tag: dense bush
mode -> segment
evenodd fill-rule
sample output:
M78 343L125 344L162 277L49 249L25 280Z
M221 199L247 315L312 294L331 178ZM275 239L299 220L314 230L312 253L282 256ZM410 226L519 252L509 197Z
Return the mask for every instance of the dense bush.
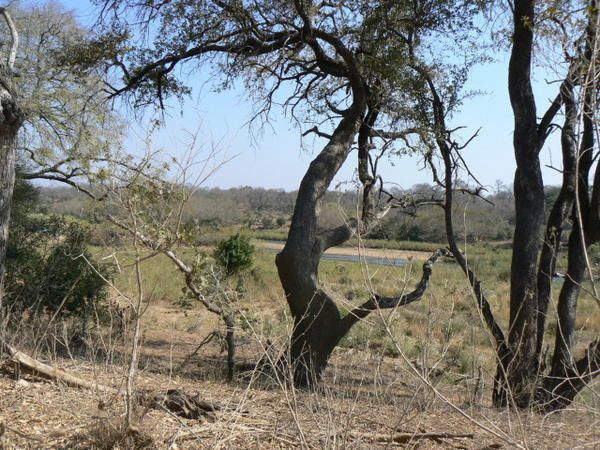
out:
M236 234L219 242L214 254L216 261L224 268L228 275L232 275L250 267L253 262L254 247L250 244L250 239L246 236L236 233Z
M109 279L111 275L109 265L96 262L87 247L90 236L90 230L85 224L54 215L48 215L32 212L36 202L35 190L29 185L21 184L15 193L14 210L7 252L6 291L4 301L12 310L32 314L60 312L60 317L76 316L87 317L94 307L104 300L107 293L105 279Z

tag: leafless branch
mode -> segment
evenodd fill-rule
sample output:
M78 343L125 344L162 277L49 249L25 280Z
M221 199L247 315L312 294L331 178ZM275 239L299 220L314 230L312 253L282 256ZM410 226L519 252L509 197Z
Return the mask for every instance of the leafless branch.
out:
M2 15L9 29L11 37L11 46L6 62L8 68L13 72L19 44L19 36L16 28L10 14L6 8L2 7L0 10L0 15Z

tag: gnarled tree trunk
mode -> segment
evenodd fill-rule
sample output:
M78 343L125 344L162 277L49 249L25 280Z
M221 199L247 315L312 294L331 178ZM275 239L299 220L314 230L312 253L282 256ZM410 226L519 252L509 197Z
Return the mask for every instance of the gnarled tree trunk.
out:
M292 376L294 384L301 387L312 387L317 383L334 349L340 341L356 323L376 309L383 309L406 305L421 299L428 285L432 270L432 266L446 251L438 250L424 263L422 277L414 291L398 297L385 297L374 294L364 303L343 317L335 303L328 294L321 289L318 277L319 262L324 251L333 246L339 245L351 238L355 231L353 222L322 233L317 233L317 223L321 201L334 176L348 156L355 138L359 133L359 146L366 143L361 133L370 133L369 127L364 127L362 107L356 107L357 103L340 122L321 153L313 160L301 183L287 240L283 249L276 257L278 272L294 321L294 326L289 349L289 358L282 367ZM363 206L363 224L356 224L356 228L363 229L372 217L372 209L368 200ZM365 189L370 189L371 184L365 183ZM363 152L359 152L359 157L366 157Z
M456 243L452 224L453 180L458 158L452 155L463 147L453 142L445 124L443 107L432 81L428 79L433 98L433 112L437 135L437 144L443 159L445 171L443 182L434 170L434 180L445 189L445 209L446 231L449 247L468 279L475 295L480 312L495 341L498 364L492 400L496 406L528 407L534 405L544 410L564 409L598 372L600 365L600 339L590 344L584 356L576 361L572 353L575 340L575 323L578 297L588 266L585 249L600 239L600 169L597 165L591 196L588 181L594 153L594 119L593 100L597 94L593 52L597 14L595 0L590 3L585 49L572 63L558 95L538 124L530 79L531 55L534 19L533 1L515 1L515 34L510 69L509 87L515 118L514 144L517 167L515 178L515 192L517 220L513 246L511 281L510 327L508 341L495 319L479 282ZM544 214L544 196L538 155L547 137L552 120L563 104L566 112L562 130L563 182L560 194L552 209L547 222L545 238L538 264L539 240ZM547 371L540 359L546 325L546 316L552 293L552 281L564 223L570 211L574 225L569 238L567 276L559 297L556 339L551 369ZM583 86L583 131L578 149L576 131L579 101L575 96L577 86Z
M561 133L561 142L563 165L563 177L561 189L548 217L545 235L540 256L537 280L537 327L536 360L540 362L544 338L547 312L552 296L552 283L556 267L556 262L563 233L563 226L573 206L577 184L576 174L578 153L576 136L577 110L573 82L570 75L561 88L561 95L565 110L565 117Z
M537 262L539 253L544 216L545 196L539 157L539 152L543 143L541 136L546 130L538 130L535 100L531 84L531 73L533 38L533 29L535 25L534 0L516 0L514 4L514 25L513 44L509 67L509 93L514 115L514 132L513 141L515 157L517 165L514 180L515 212L516 216L511 267L510 315L508 341L511 357L501 369L506 373L506 396L500 394L497 399L498 406L504 405L510 399L518 405L528 405L533 380L537 371L536 357L537 335Z
M327 248L344 242L352 236L351 228L343 226L329 233L321 235L317 233L318 214L322 199L334 176L347 158L361 123L362 107L357 109L341 120L328 143L312 162L301 183L287 240L283 250L277 255L276 260L279 275L295 324L290 347L290 357L293 364L295 384L302 386L310 384L317 379L324 368L331 353L340 338L338 328L341 321L339 310L332 300L320 287L318 277L318 269L321 256Z
M13 86L14 72L14 65L18 43L18 35L10 15L5 8L0 8L0 12L9 28L12 39L12 45L5 61L0 62L0 315L3 308L3 291L6 266L6 254L12 198L15 179L16 145L17 134L23 122L23 113L21 109Z
M572 352L575 341L575 325L578 300L587 269L586 252L588 247L600 240L600 231L598 227L598 217L599 211L597 199L600 195L600 166L596 167L591 198L588 180L593 161L594 129L593 112L591 108L594 89L588 87L584 97L583 116L583 130L577 175L578 202L574 204L572 213L573 227L569 238L567 271L564 283L559 296L557 308L557 327L551 369L538 394L538 401L545 410L563 408L571 403L575 396L597 373L600 360L600 348L597 341L591 344L586 353L578 362Z

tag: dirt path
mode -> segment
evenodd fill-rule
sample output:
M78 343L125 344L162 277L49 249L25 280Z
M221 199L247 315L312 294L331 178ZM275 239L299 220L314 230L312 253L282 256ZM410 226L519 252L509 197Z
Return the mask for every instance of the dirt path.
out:
M375 258L401 259L410 260L424 261L431 256L429 252L374 248L343 247L333 247L324 252L329 255L344 256L361 256ZM266 241L260 240L256 242L262 248L274 251L280 251L283 247L283 242L277 241Z

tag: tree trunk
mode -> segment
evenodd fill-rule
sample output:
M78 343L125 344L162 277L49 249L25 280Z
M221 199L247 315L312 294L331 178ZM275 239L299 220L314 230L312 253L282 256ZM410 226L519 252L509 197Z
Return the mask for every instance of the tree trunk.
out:
M0 71L0 315L3 308L3 292L6 267L6 255L13 189L15 180L16 138L23 120L23 115L15 96L8 86L12 86L12 73L3 67Z
M543 345L547 312L552 296L552 282L556 267L556 261L562 236L563 226L573 205L577 183L576 175L577 167L577 144L575 135L577 123L577 110L573 83L568 79L563 85L561 93L565 107L565 118L561 134L561 143L563 163L563 178L560 192L552 208L547 221L545 236L540 257L537 280L537 330L536 359L541 365L540 358Z
M232 381L235 375L235 338L234 334L235 328L235 320L233 315L228 314L223 317L223 319L226 325L226 335L227 357L227 375L228 381Z
M369 195L372 185L365 167L361 165L361 174L366 192L364 197L362 223L352 222L317 234L317 222L321 201L334 176L348 156L357 133L359 134L359 161L365 161L368 142L365 138L377 114L367 114L363 120L364 108L354 105L338 125L326 146L312 162L300 185L288 238L283 249L276 257L278 272L294 321L294 325L289 350L289 360L280 361L280 368L289 374L295 385L302 387L312 387L318 382L332 352L339 342L356 323L376 309L394 308L420 300L427 288L432 271L432 266L446 251L438 250L423 264L423 274L415 290L399 297L385 297L374 294L364 303L342 318L336 304L320 287L318 276L319 263L323 252L329 248L346 242L354 232L354 227L363 230L370 225L373 213Z
M569 241L568 266L566 278L558 300L558 317L555 346L551 370L539 391L538 402L545 411L567 408L579 392L595 377L600 373L600 338L591 344L582 358L576 361L572 352L575 336L575 324L578 299L587 268L585 252L589 246L600 241L600 231L598 227L598 219L600 215L600 166L596 166L591 201L588 192L587 180L591 158L583 161L584 166L580 180L580 212L584 226L583 241L579 223L575 217L578 212L573 212L574 224Z
M3 293L6 268L6 255L11 207L15 178L16 144L17 134L24 120L24 116L18 101L13 85L15 60L17 53L19 40L18 33L10 15L6 8L1 7L0 14L5 21L11 36L11 45L5 60L0 62L0 329L3 329Z
M590 346L585 356L576 362L572 350L575 340L575 325L578 299L587 268L586 257L587 248L600 239L596 218L598 214L597 199L600 194L600 168L596 166L592 195L590 200L588 177L593 162L592 151L594 144L594 123L591 111L592 98L591 89L586 94L584 103L583 134L580 153L578 193L579 200L578 205L573 205L573 228L570 235L568 249L568 266L564 284L560 292L557 309L557 327L552 365L549 375L545 378L538 395L538 403L546 410L565 408L572 402L574 398L597 373L600 359L600 349L597 341ZM580 219L584 227L582 234Z
M318 235L317 224L319 210L322 199L336 173L347 158L361 122L363 110L357 108L341 120L328 143L321 152L312 162L301 183L287 240L283 250L277 255L276 260L279 275L295 324L292 335L289 355L294 382L297 386L307 386L317 381L333 349L340 339L338 330L341 320L338 308L329 296L320 289L318 277L318 268L321 255L329 247L342 243L351 237L352 231L347 226L326 235Z
M531 70L534 18L534 0L516 0L514 4L514 27L513 44L509 67L509 92L514 115L514 130L513 143L517 167L514 180L515 212L516 216L511 269L510 313L508 342L511 356L503 367L498 368L506 373L506 382L502 389L506 395L500 394L497 398L497 406L504 406L509 400L519 406L528 406L537 370L536 354L537 340L537 261L540 248L541 234L544 217L544 192L539 153L543 140L540 136L537 123L536 106L531 84Z
M599 351L597 342L592 344L583 358L576 362L572 350L575 340L575 325L578 299L587 268L586 252L588 247L599 239L598 223L594 223L594 205L600 190L600 170L596 167L592 195L590 199L589 178L594 159L593 154L595 142L595 101L597 90L592 61L594 57L597 13L595 0L591 0L586 35L586 44L579 76L583 86L582 124L583 128L579 150L574 162L573 192L577 194L577 201L573 206L572 216L573 226L569 239L567 275L559 296L557 308L557 325L555 343L551 369L549 375L545 377L537 394L537 402L546 410L563 408L569 405L577 394L595 374L593 368L598 366ZM570 105L566 103L566 115L568 119ZM563 158L566 149L563 144Z
M583 282L586 268L585 257L585 247L581 239L581 234L579 226L576 220L569 239L568 256L568 268L563 287L560 293L557 308L558 317L554 351L550 376L553 378L562 378L566 372L573 364L571 350L574 340L576 312L581 283Z

